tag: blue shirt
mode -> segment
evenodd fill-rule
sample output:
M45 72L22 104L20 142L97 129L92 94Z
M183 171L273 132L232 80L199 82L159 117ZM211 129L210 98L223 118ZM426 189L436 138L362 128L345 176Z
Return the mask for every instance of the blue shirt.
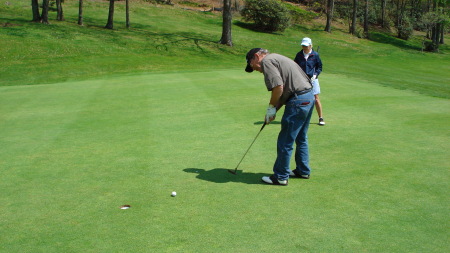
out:
M312 51L307 60L305 58L303 53L303 49L299 52L298 52L294 60L310 78L315 74L317 79L319 75L322 71L322 63L319 54L313 50Z

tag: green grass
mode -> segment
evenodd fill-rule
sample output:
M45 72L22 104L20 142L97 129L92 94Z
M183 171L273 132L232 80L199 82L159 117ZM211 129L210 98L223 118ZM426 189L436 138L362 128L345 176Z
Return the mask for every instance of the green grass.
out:
M448 194L450 133L447 124L450 120L448 46L439 54L420 53L415 40L406 43L374 33L371 41L357 39L339 31L327 35L314 26L296 26L281 34L256 33L238 25L233 27L234 48L219 45L221 18L215 15L182 11L178 9L141 4L133 7L132 30L126 31L118 2L116 30L109 31L102 28L106 21L106 2L86 2L86 27L76 26L76 1L65 0L66 21L45 26L28 22L31 13L28 1L11 1L10 6L0 0L0 22L17 25L0 28L0 56L0 190L0 252L389 252L448 252L449 202ZM259 178L270 173L275 157L280 112L276 121L264 129L242 163L237 177L225 171L234 168L260 128L269 96L264 86L262 74L245 74L243 56L249 48L261 45L274 51L293 57L297 51L299 38L310 35L320 49L325 66L321 77L322 99L327 127L311 125L309 133L312 173L311 180L290 180L288 187L274 187L261 184ZM118 209L123 204L132 205L130 210ZM169 196L173 190L178 192L175 198Z
M326 73L322 78L323 100L328 126L312 125L309 133L313 176L310 180L291 180L288 187L273 187L260 184L260 177L270 173L275 154L275 142L279 127L278 122L265 128L241 165L242 172L237 176L227 173L225 169L233 169L259 129L268 97L260 75L231 70L125 76L106 79L46 85L2 87L0 92L1 140L0 166L2 170L1 190L1 252L115 252L126 251L149 252L214 252L264 252L281 245L286 252L445 252L450 248L448 242L448 168L449 132L445 123L449 120L449 101L354 80ZM133 207L127 211L118 209L124 203ZM177 198L170 197L171 191L177 191Z

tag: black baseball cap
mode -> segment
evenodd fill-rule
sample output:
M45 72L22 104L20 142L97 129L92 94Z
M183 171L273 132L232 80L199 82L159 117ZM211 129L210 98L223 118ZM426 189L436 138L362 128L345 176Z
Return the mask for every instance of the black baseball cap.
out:
M254 48L252 49L247 53L246 57L247 65L245 69L245 71L249 73L253 72L253 68L250 66L250 62L253 58L255 54L259 52L262 48Z

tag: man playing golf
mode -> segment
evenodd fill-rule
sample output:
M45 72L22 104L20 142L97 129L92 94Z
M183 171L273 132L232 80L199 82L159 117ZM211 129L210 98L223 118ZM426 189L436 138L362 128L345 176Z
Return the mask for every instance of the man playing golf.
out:
M278 109L285 105L285 110L281 122L281 130L278 137L277 146L277 158L273 167L274 175L263 177L262 181L269 184L278 185L288 185L288 181L289 177L294 177L308 179L310 174L307 133L311 116L313 111L315 101L310 80L297 63L286 57L278 54L270 53L266 49L258 48L254 48L249 51L246 56L247 63L246 72L258 71L264 74L265 83L268 91L271 91L271 96L265 119L267 124L274 120ZM296 165L296 169L291 171L289 166L294 142L296 143L295 157Z

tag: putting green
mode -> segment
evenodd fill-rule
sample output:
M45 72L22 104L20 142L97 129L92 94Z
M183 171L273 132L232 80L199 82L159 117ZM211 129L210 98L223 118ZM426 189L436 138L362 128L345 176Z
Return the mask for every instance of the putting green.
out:
M247 74L240 69L203 72L181 72L118 76L95 80L44 85L0 87L0 167L2 171L0 203L1 252L226 252L265 252L271 250L293 252L449 252L448 236L449 128L449 101L337 75L321 74L322 102L327 126L311 125L309 133L312 173L311 180L290 180L288 188L260 184L260 178L270 173L275 157L275 145L281 112L276 121L264 129L240 166L238 176L225 171L234 168L260 128L270 94L265 90L262 73ZM130 205L130 209L119 209L123 205ZM172 190L177 192L177 197L171 197ZM314 113L313 124L318 119Z

